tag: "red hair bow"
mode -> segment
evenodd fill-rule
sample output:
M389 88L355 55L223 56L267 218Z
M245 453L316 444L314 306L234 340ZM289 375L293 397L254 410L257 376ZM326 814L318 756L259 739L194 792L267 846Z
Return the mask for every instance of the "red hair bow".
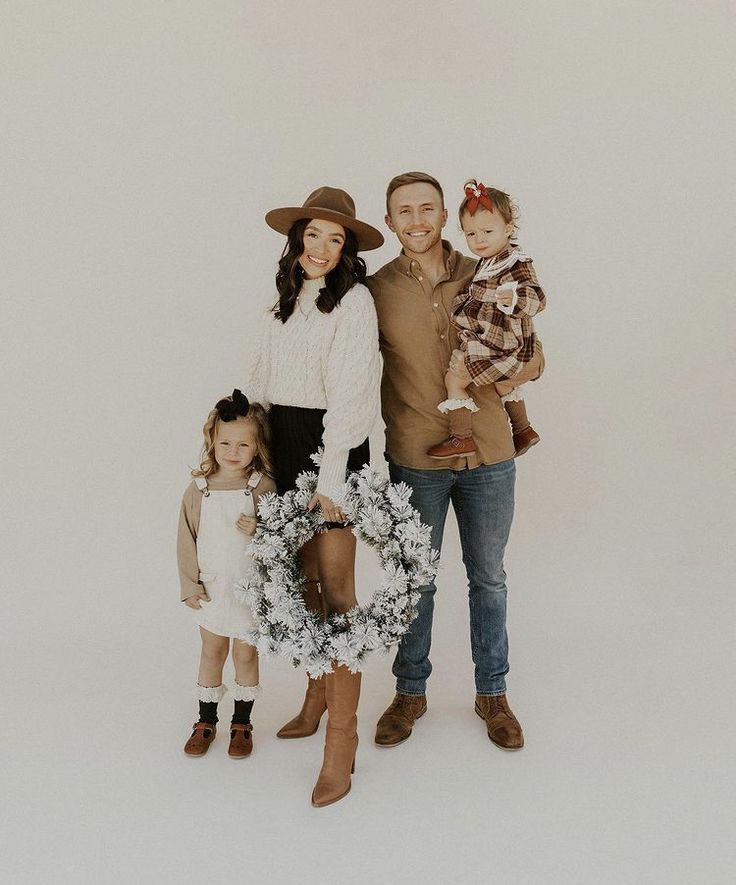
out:
M473 216L480 204L493 213L493 203L488 193L487 189L483 183L477 183L475 186L469 185L465 187L465 193L467 201L467 210Z

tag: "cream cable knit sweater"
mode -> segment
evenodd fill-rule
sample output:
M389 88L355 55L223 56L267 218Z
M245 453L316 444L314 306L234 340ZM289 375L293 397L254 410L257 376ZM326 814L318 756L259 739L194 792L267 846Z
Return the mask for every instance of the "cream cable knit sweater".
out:
M244 386L244 390L250 399L264 403L327 410L324 419L324 451L318 477L317 492L333 498L344 480L349 450L363 442L368 435L378 414L382 365L378 344L377 318L372 296L365 285L356 284L346 293L338 307L328 314L318 311L315 301L324 282L323 278L304 280L297 305L285 324L269 313L264 317L254 341Z

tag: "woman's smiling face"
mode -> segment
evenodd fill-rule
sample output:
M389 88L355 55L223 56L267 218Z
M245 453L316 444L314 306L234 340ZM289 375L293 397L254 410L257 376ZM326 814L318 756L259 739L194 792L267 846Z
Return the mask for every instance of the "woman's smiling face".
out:
M336 223L319 219L313 219L308 222L303 235L304 250L298 260L307 278L312 279L318 278L327 274L336 267L340 260L346 237L344 228Z

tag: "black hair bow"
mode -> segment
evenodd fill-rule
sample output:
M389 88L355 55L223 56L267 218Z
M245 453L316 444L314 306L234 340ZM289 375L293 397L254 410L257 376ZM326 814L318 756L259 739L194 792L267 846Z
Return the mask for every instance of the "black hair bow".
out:
M225 398L218 401L215 407L221 420L225 422L235 421L238 417L245 417L248 415L250 406L248 398L238 389L234 389L231 398Z

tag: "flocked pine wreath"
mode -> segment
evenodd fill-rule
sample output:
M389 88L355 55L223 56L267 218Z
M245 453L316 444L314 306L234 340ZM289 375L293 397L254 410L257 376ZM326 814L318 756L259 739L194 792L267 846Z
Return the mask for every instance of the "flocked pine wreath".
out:
M297 551L323 528L325 520L318 508L308 512L305 507L316 490L317 474L307 471L298 477L295 489L280 496L270 492L259 499L259 526L250 548L254 563L251 574L236 584L236 594L252 608L258 627L239 636L263 652L288 657L295 666L303 665L314 678L331 670L333 660L355 671L362 669L368 653L378 649L387 650L401 639L417 614L418 588L429 583L437 573L439 554L430 547L431 529L420 521L419 515L409 502L411 490L405 483L395 484L366 466L361 471L349 474L340 494L335 499L352 525L354 535L377 551L382 569L382 582L366 605L324 618L306 608L303 594L305 578Z

